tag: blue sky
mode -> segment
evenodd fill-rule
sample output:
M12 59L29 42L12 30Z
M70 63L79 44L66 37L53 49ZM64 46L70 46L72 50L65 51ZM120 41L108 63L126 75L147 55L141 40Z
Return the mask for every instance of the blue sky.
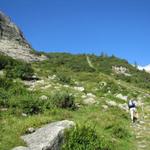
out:
M131 63L137 62L138 64L143 65L150 64L150 58L149 60L150 52L150 0L0 0L0 9L10 16L15 23L20 27L24 34L27 39L35 49L49 52L53 52L55 51L60 52L83 53L94 53L98 55L103 51L109 54L109 55L113 54L119 57L127 59Z

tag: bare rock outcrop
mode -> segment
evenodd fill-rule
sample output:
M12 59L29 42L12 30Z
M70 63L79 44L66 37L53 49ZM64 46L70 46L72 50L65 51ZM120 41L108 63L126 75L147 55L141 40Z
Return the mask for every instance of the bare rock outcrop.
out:
M46 56L42 55L43 56L39 56L31 52L33 51L31 46L27 41L23 35L22 31L11 21L11 19L2 12L0 10L0 53L2 53L9 56L14 58L15 59L19 59L23 60L27 62L37 61L41 61L46 59Z
M61 145L63 142L63 138L64 130L73 127L75 125L73 121L63 120L64 121L60 121L52 123L51 123L42 127L42 128L37 129L34 133L25 135L21 137L26 143L27 145L27 147L22 147L20 146L13 149L14 150L24 150L22 149L29 150L59 150L61 149Z

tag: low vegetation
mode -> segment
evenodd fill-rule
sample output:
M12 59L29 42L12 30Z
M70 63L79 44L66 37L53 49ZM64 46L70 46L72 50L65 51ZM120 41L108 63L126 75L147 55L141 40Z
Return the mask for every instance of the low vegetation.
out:
M13 79L15 78L19 78L24 80L28 79L32 76L34 72L31 66L32 65L21 61L15 60L8 56L5 56L0 54L0 70L4 69L6 72L6 77Z
M116 96L118 93L132 98L148 93L150 86L148 82L150 79L150 75L143 71L139 71L125 60L118 59L114 56L109 57L103 54L99 56L89 55L90 60L95 69L91 68L88 63L86 55L75 55L64 53L50 53L46 55L50 58L42 62L38 62L30 64L17 60L15 60L7 56L0 55L0 70L4 72L0 77L0 132L2 136L0 136L0 149L7 150L19 145L26 145L21 141L20 136L26 132L27 128L32 127L38 127L49 122L66 119L72 120L78 125L73 129L65 132L65 141L62 149L67 150L74 149L87 150L125 150L130 149L135 150L134 136L131 131L129 115L123 110L116 107L108 107L108 109L104 109L103 105L106 105L106 101L112 100L118 103L127 103ZM117 74L112 70L112 66L122 66L128 68L128 73L132 76L126 76L123 74ZM96 103L92 105L87 105L83 104L83 101L89 93L94 96ZM39 83L35 80L31 80L31 77L35 74L40 78ZM34 86L32 90L30 85L23 84L27 82ZM149 103L149 100L145 97L146 102Z

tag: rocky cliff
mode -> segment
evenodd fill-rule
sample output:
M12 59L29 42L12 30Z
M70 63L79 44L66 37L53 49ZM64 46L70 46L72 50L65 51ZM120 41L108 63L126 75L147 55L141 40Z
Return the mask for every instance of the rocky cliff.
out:
M24 37L22 32L21 31L11 20L11 19L2 12L0 10L0 52L6 55L13 57L15 59L21 59L28 62L37 61L41 61L46 59L46 57L44 56L38 56L32 53L32 48L31 46Z

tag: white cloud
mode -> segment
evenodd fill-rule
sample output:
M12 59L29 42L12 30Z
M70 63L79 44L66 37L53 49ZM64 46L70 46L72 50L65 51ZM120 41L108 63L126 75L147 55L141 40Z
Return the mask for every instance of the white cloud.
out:
M144 68L145 71L150 73L150 63L149 65L143 66L138 66L139 71L140 70L143 70Z

